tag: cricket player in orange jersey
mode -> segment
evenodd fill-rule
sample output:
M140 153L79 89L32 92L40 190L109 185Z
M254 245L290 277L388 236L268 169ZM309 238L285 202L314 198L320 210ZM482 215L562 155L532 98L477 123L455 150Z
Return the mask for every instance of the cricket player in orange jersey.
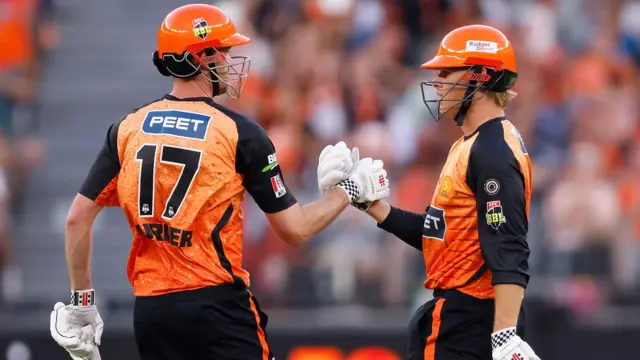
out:
M432 114L437 120L444 116L452 119L464 134L451 148L430 204L422 215L402 210L379 200L368 205L367 213L377 220L378 226L423 252L427 273L426 288L434 290L434 299L421 306L411 319L407 360L540 360L529 345L522 340L524 321L521 305L529 278L527 232L532 183L530 158L518 130L506 119L504 109L515 94L511 89L517 79L515 52L509 40L498 30L489 26L472 25L455 29L444 37L434 58L424 64L422 68L437 71L436 78L421 85L435 87L439 100L427 100L423 93L424 102L437 108Z
M173 92L132 112L109 128L104 145L71 207L67 220L65 244L72 291L70 304L57 303L51 315L51 336L76 359L98 359L103 324L96 307L90 272L91 229L94 219L104 206L120 206L128 219L134 237L127 272L135 293L134 328L136 340L142 360L208 359L215 360L268 360L273 358L266 336L267 317L250 291L249 273L242 267L243 214L241 205L247 191L264 212L277 234L285 241L295 246L301 245L331 223L350 203L374 201L386 197L389 191L383 164L370 158L360 160L357 149L349 150L344 143L324 148L318 170L319 184L324 190L322 198L304 206L299 204L288 187L278 164L275 148L264 130L256 123L214 102L213 98L219 95L240 96L243 82L248 75L250 58L228 54L231 48L249 43L250 39L239 33L227 15L215 6L195 4L181 7L168 14L158 32L158 47L152 59L160 73L174 78Z

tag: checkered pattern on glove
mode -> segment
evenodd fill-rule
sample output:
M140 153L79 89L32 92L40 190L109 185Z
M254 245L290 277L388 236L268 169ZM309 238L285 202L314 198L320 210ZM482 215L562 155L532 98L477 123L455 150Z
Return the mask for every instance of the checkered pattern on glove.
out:
M492 351L492 360L540 360L531 347L517 335L515 326L492 333L491 336L493 350Z
M497 348L507 343L509 339L510 339L516 335L516 327L510 327L512 328L507 328L494 333L491 335L492 341L492 348Z
M339 184L339 187L343 189L349 197L351 204L362 203L371 203L377 200L383 199L389 195L389 182L386 176L386 170L384 170L384 163L380 160L374 160L371 158L364 158L359 161L355 168L346 181Z
M345 191L349 198L351 203L354 203L357 198L360 194L360 190L357 185L354 181L350 179L346 179L341 182L337 185L339 187Z

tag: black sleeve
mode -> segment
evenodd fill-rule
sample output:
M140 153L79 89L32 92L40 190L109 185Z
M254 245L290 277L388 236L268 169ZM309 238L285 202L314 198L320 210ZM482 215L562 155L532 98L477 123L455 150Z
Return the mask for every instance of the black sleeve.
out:
M262 127L255 123L248 120L236 121L239 136L236 157L236 171L244 177L243 184L263 212L268 213L275 213L287 209L297 202L294 196L287 187L280 167L277 160L275 147Z
M502 138L483 140L479 137L474 144L471 151L467 175L467 183L475 194L477 210L479 239L483 258L487 266L493 273L492 284L516 284L526 287L529 280L529 269L528 262L529 250L527 242L528 221L527 217L524 179L518 162L510 148Z
M118 155L118 147L117 143L119 126L121 122L117 122L110 126L103 146L92 166L87 177L81 187L79 193L94 201L98 202L102 205L110 205L111 201L115 195L115 184L111 182L116 178L120 170L120 163Z
M394 235L409 245L421 251L422 251L422 231L425 220L425 214L419 214L397 208L392 206L389 214L382 223L377 224L378 227Z

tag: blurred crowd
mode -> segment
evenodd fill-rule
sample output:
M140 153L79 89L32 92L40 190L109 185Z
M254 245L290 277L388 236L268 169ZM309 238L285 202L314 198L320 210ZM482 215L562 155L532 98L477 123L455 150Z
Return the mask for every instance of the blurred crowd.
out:
M638 67L640 63L640 1L555 0L354 0L262 1L215 1L233 16L239 29L252 37L252 45L234 50L252 57L252 69L241 99L224 102L262 123L272 137L288 184L302 202L318 197L315 169L320 148L343 139L350 146L360 146L362 156L381 158L389 170L392 187L392 204L421 213L427 206L450 145L463 133L450 121L433 122L421 98L419 82L435 76L418 66L432 56L441 38L454 27L477 23L492 25L504 31L517 49L519 79L515 89L519 94L506 114L524 135L534 166L534 195L530 223L531 262L533 277L529 293L577 311L588 311L605 304L640 303L640 161L638 97ZM248 200L245 260L263 302L273 306L313 306L329 304L362 304L372 306L408 305L423 295L424 267L421 254L376 228L373 220L351 208L304 249L291 249L273 234L261 212Z
M43 153L43 144L37 132L38 120L38 110L37 87L46 68L47 54L56 47L58 40L58 29L54 20L55 8L54 0L0 0L0 294L14 292L15 287L20 287L18 275L19 271L13 262L12 239L12 222L19 213L22 195L30 176L42 159Z
M517 52L519 79L514 89L519 94L507 111L508 118L521 130L534 164L534 192L529 229L532 275L531 294L580 312L608 304L640 304L640 136L638 98L640 55L640 1L603 0L221 0L212 2L229 13L240 32L252 37L252 44L232 51L252 58L250 73L241 98L218 100L264 125L275 144L286 181L301 203L318 197L316 174L317 156L324 145L342 140L361 149L361 155L384 160L392 186L391 204L421 213L429 203L442 166L452 143L463 134L451 120L433 121L422 99L419 83L435 75L419 67L434 54L440 38L455 27L479 23L498 27L511 39ZM263 214L247 196L244 264L252 272L252 285L266 307L277 307L334 305L407 306L423 295L424 267L421 253L375 227L374 221L355 209L349 209L305 248L294 249L277 238ZM37 109L36 86L48 52L58 41L50 0L0 0L0 49L15 49L0 52L0 167L7 180L0 197L0 264L9 264L10 235L3 211L21 188L11 185L22 183L39 158L40 140L27 135L14 142L12 116L19 105ZM22 151L30 160L11 163L10 151ZM36 133L37 121L26 127L26 135Z

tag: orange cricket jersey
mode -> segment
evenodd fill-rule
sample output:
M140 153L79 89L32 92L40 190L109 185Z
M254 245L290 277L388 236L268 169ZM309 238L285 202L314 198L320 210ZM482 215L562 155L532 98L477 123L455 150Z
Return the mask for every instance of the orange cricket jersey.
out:
M0 2L0 50L0 69L5 68L11 68L23 65L34 56L34 39L32 39L30 22L33 21L36 3L32 0L5 0Z
M462 138L453 144L440 176L430 205L425 213L422 234L422 247L427 273L426 287L432 289L455 289L480 299L494 298L493 283L514 283L526 286L528 279L528 257L529 251L527 242L528 220L532 187L531 176L531 162L519 132L511 123L503 118L496 118L482 125L472 134Z
M179 99L168 95L133 112L110 128L105 144L82 187L81 194L104 206L120 206L126 215L133 234L133 243L129 258L127 272L136 296L148 296L231 283L249 286L249 274L242 266L243 212L241 205L247 190L263 211L271 213L281 211L297 202L286 186L277 161L274 147L263 129L257 124L215 103L209 98Z

